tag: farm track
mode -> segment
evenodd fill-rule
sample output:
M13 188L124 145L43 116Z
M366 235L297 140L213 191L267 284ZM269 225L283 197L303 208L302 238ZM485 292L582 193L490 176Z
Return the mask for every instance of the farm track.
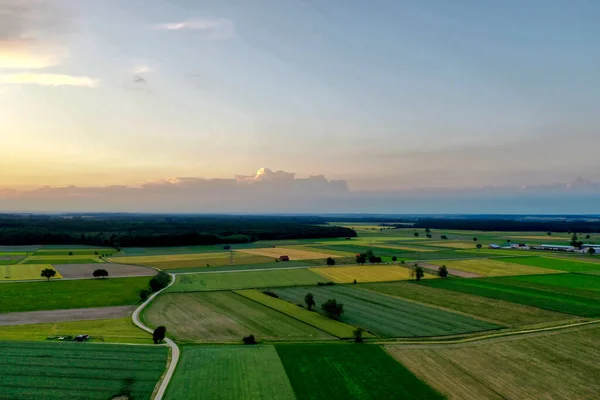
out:
M172 378L180 357L180 351L176 343L169 338L165 338L166 345L171 349L171 355L166 373L163 376L161 380L157 385L152 396L152 400L162 400L168 386ZM172 279L169 285L155 293L151 296L135 310L132 316L132 320L136 326L145 331L152 334L153 330L142 323L139 317L141 312L156 296L169 287L175 282L175 278L174 274L170 274Z

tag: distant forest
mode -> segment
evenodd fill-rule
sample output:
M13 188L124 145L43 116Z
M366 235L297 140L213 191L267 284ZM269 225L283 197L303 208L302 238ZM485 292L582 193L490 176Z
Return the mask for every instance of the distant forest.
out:
M98 214L74 215L39 215L5 214L0 216L0 245L27 245L64 244L121 247L146 247L203 245L249 243L260 240L304 239L321 238L356 237L356 232L350 228L331 226L316 226L325 223L325 219L317 217L252 216L214 215L207 216L187 215Z

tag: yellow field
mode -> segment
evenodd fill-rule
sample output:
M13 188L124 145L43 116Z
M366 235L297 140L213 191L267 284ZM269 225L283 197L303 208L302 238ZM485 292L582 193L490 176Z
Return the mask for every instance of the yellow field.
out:
M329 280L339 283L351 283L355 280L360 283L369 282L376 282L406 280L413 279L411 269L399 266L385 265L381 266L359 266L310 268L310 270L320 275ZM430 279L437 277L426 273L424 278Z
M326 253L296 249L289 247L283 248L277 247L275 248L263 248L249 249L237 250L238 252L255 255L259 255L274 258L278 258L283 255L289 256L290 260L324 259L330 257L334 258L342 256L330 253Z
M476 242L472 242L470 243L466 242L454 241L437 241L433 242L428 242L426 245L458 249L476 249ZM482 244L483 247L487 247L486 245Z
M40 276L42 270L47 268L54 269L51 265L47 264L16 264L12 265L0 265L0 281L11 280L26 280L45 279ZM62 278L62 277L58 271L53 279Z
M348 252L336 250L327 249L327 250L311 247L307 245L294 245L290 246L287 246L286 249L295 250L300 250L307 251L313 253L320 253L325 251L332 256L347 257L355 257L356 254L353 252ZM340 244L347 245L349 242L335 242L335 244ZM328 243L323 243L323 245L328 245ZM351 244L357 244L355 242ZM333 243L329 243L330 245Z
M473 259L471 260L439 261L431 261L430 263L438 266L445 265L450 269L454 269L462 271L469 272L483 276L502 276L519 275L542 274L560 273L565 271L560 271L544 268L535 267L500 261L487 259Z

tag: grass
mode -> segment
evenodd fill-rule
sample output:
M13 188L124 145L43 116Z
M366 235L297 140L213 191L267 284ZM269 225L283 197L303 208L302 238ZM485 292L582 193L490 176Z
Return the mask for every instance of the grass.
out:
M371 249L375 255L383 257L386 256L392 257L393 256L399 256L403 253L407 253L408 251L399 249L383 247L373 247L366 245L347 244L331 245L317 245L313 245L312 247L325 250L339 251L354 254L364 253Z
M434 241L425 243L423 244L427 246L447 248L460 249L476 249L477 242L452 241L448 240L441 241Z
M76 259L70 258L41 258L31 259L31 256L20 264L84 264L99 263L103 263L103 261L97 258L74 258Z
M170 400L236 400L240 399L265 400L277 399L286 400L295 400L294 392L276 350L271 346L183 346L180 362L167 391L166 398Z
M167 348L162 346L140 346L105 344L60 343L54 342L43 343L10 341L0 343L0 398L6 399L83 400L106 400L129 391L132 399L149 399L154 388L165 368L167 357Z
M278 345L276 348L298 400L313 399L347 400L352 399L370 400L383 399L425 400L434 399L444 399L441 395L417 378L407 369L397 362L378 346L372 345L314 345Z
M273 262L275 260L271 260L267 263L235 265L228 265L216 266L212 265L208 267L205 266L192 268L180 268L172 269L166 268L165 271L178 273L199 272L212 272L235 271L243 270L264 269L277 269L293 267L305 267L307 268L313 265L308 261ZM324 260L321 264L325 264Z
M49 336L66 335L88 334L95 338L99 338L92 341L100 341L110 343L123 343L146 344L152 343L151 336L133 325L130 318L120 318L114 319L49 323L3 326L0 330L0 341L7 340L36 341L45 341Z
M575 291L553 292L551 286L546 285L541 288L528 287L519 285L517 280L510 278L462 279L457 278L445 280L430 280L419 283L431 287L445 289L492 298L564 313L587 317L600 315L600 302L595 298L582 295Z
M513 327L565 320L575 318L571 315L555 312L505 301L458 292L405 282L391 282L361 285L357 288L371 290L455 311L467 314L502 325Z
M587 276L583 274L557 274L533 276L525 276L513 277L507 281L513 284L517 284L517 282L528 283L528 286L567 293L577 293L585 296L596 297L600 300L600 276Z
M67 256L71 257L78 256L94 256L96 257L100 255L111 255L117 253L116 249L110 248L94 248L72 249L54 249L42 248L34 253L35 256ZM72 253L72 255L69 254Z
M79 264L80 263L87 263L90 259L95 260L99 260L99 256L87 255L38 255L36 252L34 255L31 255L25 260L29 261L33 261L48 260L47 263L58 264L69 263L69 261L77 260Z
M313 340L334 339L330 335L298 320L234 293L227 291L214 292L169 294L159 296L143 311L143 318L152 326L163 325L167 327L168 334L178 340L190 342L241 342L243 337L253 333L259 340Z
M44 279L41 275L41 271L45 269L54 269L50 264L31 264L27 265L21 264L12 265L0 265L0 281L21 280L35 280ZM57 271L54 279L58 279L62 278L61 274Z
M354 327L332 319L325 316L317 312L310 311L295 304L266 295L256 290L240 290L234 292L240 295L293 318L339 338L349 338L353 337ZM373 336L367 334L365 337Z
M203 258L188 260L182 260L151 263L147 262L142 265L146 265L163 270L171 270L177 273L180 269L201 268L206 268L222 266L230 266L239 267L243 265L259 264L264 263L270 263L275 264L274 259L268 257L251 255L238 253L235 253L232 264L229 257L207 258Z
M239 252L254 255L258 255L268 257L274 259L284 255L289 256L290 260L300 260L321 259L325 259L329 257L340 257L341 255L333 253L321 252L318 250L313 251L300 248L282 247L276 247L274 248L259 248L238 250Z
M514 258L503 258L502 260L506 262L516 263L518 264L532 266L554 270L565 271L569 272L590 271L597 270L599 265L589 262L579 261L555 258L539 257L516 257Z
M477 274L481 276L501 276L518 275L545 274L555 272L561 272L538 267L488 259L480 259L478 260L465 260L438 262L433 263L436 265L446 265L449 269L453 269Z
M0 284L0 302L3 313L12 312L99 307L134 305L140 301L139 294L140 289L147 288L150 277L133 277L131 278L114 278L99 280L92 279L88 280L67 280L63 281L4 283Z
M192 274L188 275L177 275L175 283L165 291L175 292L178 291L193 291L216 290L239 289L268 287L315 284L323 279L321 276L307 269L279 269L281 270L259 271L251 271L220 273Z
M451 399L477 400L484 399L554 399L587 400L597 398L600 391L600 365L597 361L600 357L600 328L588 328L582 330L535 337L528 337L517 340L501 341L467 345L430 348L409 348L398 346L387 346L388 351L420 378Z
M351 283L355 280L358 282L371 282L396 281L414 279L413 274L413 270L405 267L390 265L377 265L373 266L352 266L344 267L314 268L310 270L324 277L324 279L340 283ZM424 278L437 278L434 275L426 274Z
M494 329L500 326L463 315L434 308L373 292L358 290L348 286L324 286L320 287L280 288L276 292L280 297L293 303L302 303L306 293L311 292L315 299L317 311L322 312L321 305L329 299L335 299L344 305L344 312L341 317L340 321L350 325L359 326L370 332L383 337L423 337L449 335Z

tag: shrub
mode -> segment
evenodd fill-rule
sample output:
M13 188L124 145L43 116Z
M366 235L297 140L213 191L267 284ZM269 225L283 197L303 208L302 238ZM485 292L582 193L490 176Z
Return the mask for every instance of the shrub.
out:
M166 327L164 326L159 326L154 330L153 335L153 340L155 344L157 344L161 342L165 338L166 334Z
M329 282L319 282L318 281L317 286L331 286L335 285L335 282L331 281L327 281Z
M69 256L73 256L73 252L71 250L68 254Z
M150 287L153 292L156 292L168 286L171 280L171 279L170 275L162 271L156 275L156 276L151 279L149 283Z
M329 317L333 319L339 319L341 315L344 311L343 308L343 304L339 303L334 299L330 299L325 303L323 303L321 307L325 314Z
M396 262L397 261L397 257L395 256L393 256L392 259L393 262Z
M326 264L330 266L336 265L335 264L335 259L331 258L333 257L328 257L326 260Z
M243 343L247 345L252 345L257 344L257 342L254 336L254 335L251 334L251 335L243 337Z
M274 292L267 290L266 290L262 292L264 294L271 297L275 298L279 298L279 296Z

